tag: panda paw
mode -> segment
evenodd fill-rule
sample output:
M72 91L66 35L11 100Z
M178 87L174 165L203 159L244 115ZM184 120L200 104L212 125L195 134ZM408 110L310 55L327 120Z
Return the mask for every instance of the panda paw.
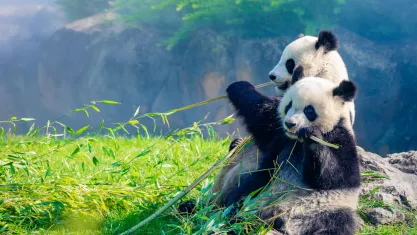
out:
M312 136L312 132L311 128L302 128L298 131L297 136L300 141L304 141Z
M226 92L227 93L229 97L234 95L241 94L248 91L255 90L255 88L253 85L246 81L239 81L233 83L227 87Z
M193 214L194 212L196 207L195 202L190 200L190 201L181 202L179 205L178 212L181 214Z
M229 147L229 152L238 146L243 140L243 138L238 138L234 139L231 143Z
M302 128L299 130L297 136L299 140L304 141L308 139L312 136L314 136L318 138L322 138L322 134L320 132L316 127L312 126L313 127Z

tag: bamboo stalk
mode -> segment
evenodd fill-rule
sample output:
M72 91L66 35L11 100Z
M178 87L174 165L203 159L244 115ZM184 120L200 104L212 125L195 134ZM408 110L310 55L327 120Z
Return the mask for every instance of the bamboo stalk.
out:
M167 113L174 113L180 111L186 110L191 108L201 106L215 101L220 100L227 98L227 95L223 95L225 96L221 96L214 98L203 101L193 104L189 105L179 108L168 111ZM275 84L272 82L268 82L266 83L260 84L254 87L257 89L271 85Z
M341 148L340 147L340 146L333 144L329 143L314 136L309 137L314 141L316 141L316 142L326 146L331 147L337 149Z

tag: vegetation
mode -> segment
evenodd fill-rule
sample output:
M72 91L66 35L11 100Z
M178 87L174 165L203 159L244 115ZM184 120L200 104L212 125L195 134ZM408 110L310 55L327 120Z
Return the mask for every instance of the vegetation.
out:
M266 0L261 1L249 0L237 0L233 1L221 0L206 1L202 0L168 0L146 1L138 0L134 1L116 0L113 4L114 10L121 13L120 19L125 22L131 24L145 23L156 24L165 24L164 31L168 28L171 35L164 43L170 48L179 42L189 37L196 29L205 28L211 29L227 36L250 37L264 37L288 34L297 34L302 32L315 34L319 28L325 28L330 26L336 22L336 17L345 1L343 0ZM183 23L177 21L179 17ZM171 19L176 19L170 24Z
M150 137L146 127L140 125L142 118L161 117L164 123L169 124L167 116L179 111L175 110L161 114L140 114L138 108L134 115L127 122L119 123L106 128L103 121L95 132L88 126L75 130L59 122L49 122L43 127L38 128L33 124L26 135L13 135L20 122L34 122L31 118L13 118L1 124L12 126L8 131L0 127L0 192L0 234L117 234L132 227L162 206L209 168L215 162L226 154L230 138L220 139L213 131L212 126L233 123L233 118L229 117L215 123L204 123L204 119L187 128L176 130L164 136ZM246 233L250 227L256 230L255 234L263 234L270 229L256 217L257 200L251 197L245 200L244 208L234 216L244 219L230 226L226 217L231 212L231 208L217 209L207 201L213 196L209 191L214 175L212 175L186 197L197 200L196 213L192 216L178 214L175 206L166 213L139 230L136 234L207 234L207 232L226 232L232 229ZM409 224L374 227L366 225L361 234L417 234L416 221ZM369 208L378 207L397 209L382 202L370 199L370 195L379 189L375 189L368 195L364 195L360 200L359 213ZM90 111L100 112L99 105L119 103L112 101L105 100L93 102L73 111L89 115ZM139 134L135 137L126 138L116 133L127 132L127 125L134 126ZM366 177L382 177L372 172L365 172ZM411 218L417 215L407 212Z

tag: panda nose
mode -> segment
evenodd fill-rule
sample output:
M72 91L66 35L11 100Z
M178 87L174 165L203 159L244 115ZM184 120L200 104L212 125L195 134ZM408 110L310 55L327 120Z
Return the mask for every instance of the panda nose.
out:
M272 81L276 80L276 76L272 74L270 74L269 77Z
M295 125L296 127L296 123L286 121L285 124L286 127L290 129L294 127Z

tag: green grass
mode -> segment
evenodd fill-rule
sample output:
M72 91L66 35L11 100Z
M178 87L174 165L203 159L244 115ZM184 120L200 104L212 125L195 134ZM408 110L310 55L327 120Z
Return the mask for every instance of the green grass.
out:
M174 140L151 138L134 139L103 137L93 138L86 137L75 140L56 140L52 138L12 137L0 141L0 234L117 234L133 226L150 215L188 185L227 153L229 140L214 138L206 140L199 137ZM138 231L137 234L186 234L190 232L204 234L205 231L227 231L230 227L225 218L227 211L209 211L214 207L201 199L198 204L198 213L191 218L181 217L173 210L168 211ZM361 234L417 234L417 228L406 224L393 226L381 226L376 228L366 225ZM244 222L233 225L235 229L242 230L251 225L258 226L262 224L256 220L253 209L255 204L248 201L248 209L240 213L241 217L246 218ZM190 193L187 198L206 199L211 196L207 190L214 177L214 174L201 185ZM362 205L373 204L362 200ZM261 226L260 231L267 231Z
M205 141L200 138L186 139L179 141L171 141L156 139L142 139L106 138L85 138L71 142L48 139L24 138L13 138L0 144L0 162L2 166L0 170L1 193L0 202L0 224L8 233L24 234L34 231L47 231L52 234L66 234L70 231L91 230L80 234L93 234L112 233L131 226L147 216L200 175L217 159L223 156L227 149L225 141ZM166 226L179 221L174 217L167 215L147 226L138 234L160 234L163 229L166 234L176 234L175 229ZM63 146L56 151L50 152L59 145ZM7 164L13 161L13 167Z

